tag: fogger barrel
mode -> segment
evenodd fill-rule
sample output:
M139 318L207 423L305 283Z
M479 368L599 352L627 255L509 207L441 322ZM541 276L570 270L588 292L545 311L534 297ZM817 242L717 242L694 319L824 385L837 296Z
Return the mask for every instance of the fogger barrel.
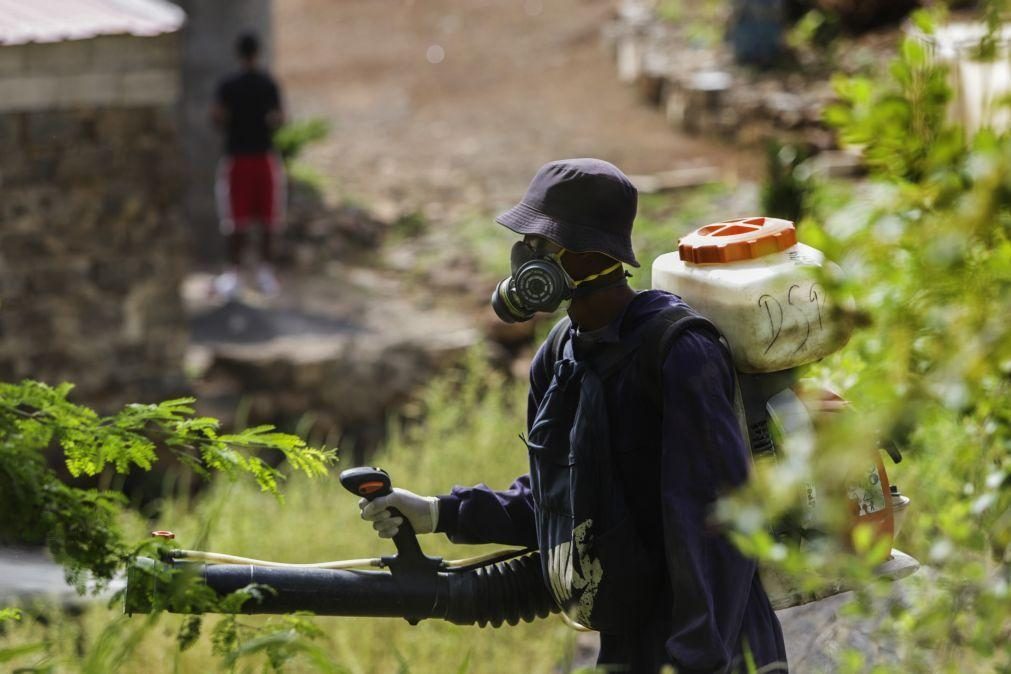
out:
M178 553L168 553L164 562L140 557L128 574L126 609L127 613L146 613L156 609L187 613L225 611L219 602L199 600L191 590L207 586L220 598L245 590L248 598L235 610L245 613L277 614L304 611L327 616L402 617L414 624L425 618L443 619L460 625L498 626L542 618L559 610L544 583L540 555L536 553L489 561L478 561L471 565L449 566L440 559L423 554L410 521L405 518L393 539L398 555L380 559L385 571L284 567L243 564L205 564L179 560ZM360 467L342 471L339 481L351 492L370 500L393 492L389 474L378 468ZM397 510L391 509L392 516L403 517Z
M141 557L128 575L126 612L148 613L156 606L174 612L200 612L183 599L175 600L170 583L200 581L221 597L253 585L261 587L238 609L245 614L275 614L305 611L328 616L403 617L413 624L425 618L443 619L456 624L500 627L504 622L514 626L521 620L529 622L558 611L543 581L539 555L534 554L463 571L449 572L408 569L387 571L270 568L261 566L180 562L163 562ZM178 571L169 583L160 579L166 574L156 573L158 565Z

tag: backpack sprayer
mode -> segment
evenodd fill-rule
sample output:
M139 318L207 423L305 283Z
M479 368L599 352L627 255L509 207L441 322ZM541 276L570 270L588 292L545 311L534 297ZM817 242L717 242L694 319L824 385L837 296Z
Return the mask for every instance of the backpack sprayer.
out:
M814 451L813 416L794 391L799 367L837 351L849 338L849 329L832 306L816 271L826 264L822 253L797 241L793 222L756 216L707 225L680 239L678 251L660 256L653 264L653 287L678 294L719 329L732 353L742 398L739 411L755 459L782 458L772 429L776 428L794 453ZM314 564L283 564L197 551L173 550L162 561L140 558L128 576L126 611L149 612L157 596L166 609L192 613L192 606L173 603L170 589L152 567L163 565L195 576L220 596L257 584L272 588L241 607L248 613L283 613L306 609L319 615L401 617L414 624L425 618L441 618L457 624L500 625L534 620L560 610L545 584L539 552L528 550L512 550L456 561L425 556L406 517L394 539L397 556ZM853 524L868 523L892 543L909 502L889 480L877 449L868 450L866 473L848 488ZM370 499L391 493L390 477L378 468L353 468L340 474L341 485L357 495ZM918 561L893 548L888 560L879 569L880 574L895 580L917 571ZM768 587L774 608L783 608L812 599L781 588ZM846 401L829 394L819 402L818 411L843 408ZM893 450L889 452L896 463L902 458Z
M732 352L744 409L743 414L753 457L758 461L769 459L786 460L805 458L815 449L813 417L819 413L841 411L847 402L830 391L820 392L819 400L803 402L796 392L799 368L839 350L849 338L851 323L840 319L843 307L833 306L818 272L825 266L838 271L818 250L798 242L794 223L776 218L750 217L715 223L700 228L679 240L678 251L662 255L653 263L652 286L679 295L720 330ZM850 503L851 526L867 524L892 544L910 502L889 479L877 448L866 449L866 470L846 488ZM879 574L896 580L918 570L918 561L892 547L888 560L879 569ZM767 587L775 609L801 603L804 599L783 588ZM897 448L887 448L895 464L902 460ZM808 506L814 505L815 487L808 485ZM776 430L789 451L774 440ZM769 577L766 586L777 584Z

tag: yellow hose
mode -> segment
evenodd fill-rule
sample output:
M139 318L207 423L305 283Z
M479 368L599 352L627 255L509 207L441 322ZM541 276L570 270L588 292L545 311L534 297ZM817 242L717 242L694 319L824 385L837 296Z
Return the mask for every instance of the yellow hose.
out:
M174 558L219 564L248 565L277 568L287 568L348 569L368 567L380 567L382 564L380 558L343 560L327 562L298 564L267 561L225 554L190 550L177 550L172 553Z
M180 549L173 552L174 559L198 561L218 564L249 565L276 568L308 568L329 569L334 570L384 566L380 558L374 558L347 560L313 563L288 563L260 560L233 555L201 551ZM515 556L522 550L517 549L496 551L468 558L443 562L443 568L450 570L484 564Z
M567 626L576 631L581 632L589 632L596 631L575 621L563 610L559 614L560 618Z
M517 556L520 552L524 552L526 549L504 549L468 558L446 561L445 565L447 569L454 569L460 567L466 567L478 565L483 565L487 563Z

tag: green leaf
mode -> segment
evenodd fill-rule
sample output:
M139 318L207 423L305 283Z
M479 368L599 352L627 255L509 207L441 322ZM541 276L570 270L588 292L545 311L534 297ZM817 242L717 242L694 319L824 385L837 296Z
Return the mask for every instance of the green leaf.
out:
M909 18L912 24L926 35L932 35L935 31L935 23L933 15L929 11L920 9L913 12Z
M907 37L902 41L901 48L902 59L911 66L918 67L925 65L927 60L927 53L923 42L915 37Z
M202 616L196 615L189 615L184 617L177 634L177 643L180 652L186 651L196 643L200 635L202 620Z
M0 623L7 621L20 621L22 618L21 610L9 607L0 609Z
M42 461L43 453L55 444L63 453L64 463L71 476L95 476L110 468L120 473L153 468L160 448L170 449L182 464L203 476L218 471L231 478L250 477L261 489L281 498L279 487L286 474L263 461L257 454L264 450L280 451L287 457L288 469L314 476L324 476L335 458L331 450L310 447L297 436L276 432L272 426L262 426L219 438L217 420L194 416L193 398L180 398L155 404L130 404L111 416L101 417L92 410L66 400L73 387L69 383L54 387L27 379L16 384L0 382L0 510L6 514L0 522L0 539L46 544L56 560L65 566L69 578L84 589L85 570L100 580L113 577L129 558L118 520L124 500L121 494L69 487Z

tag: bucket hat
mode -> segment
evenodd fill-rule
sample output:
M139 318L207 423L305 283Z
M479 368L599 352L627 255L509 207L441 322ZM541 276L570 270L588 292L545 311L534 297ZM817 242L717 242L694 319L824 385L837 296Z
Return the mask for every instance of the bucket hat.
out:
M579 158L550 161L539 169L520 202L496 218L496 222L517 233L543 236L573 252L598 252L635 267L639 267L631 245L631 231L637 208L637 190L628 178L614 165L600 159Z

